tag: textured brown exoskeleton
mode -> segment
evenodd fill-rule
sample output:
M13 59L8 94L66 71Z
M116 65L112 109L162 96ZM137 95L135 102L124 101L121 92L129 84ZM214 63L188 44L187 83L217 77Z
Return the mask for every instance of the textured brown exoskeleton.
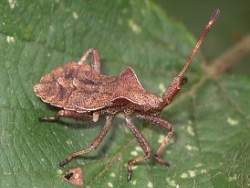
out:
M173 133L173 128L170 123L158 117L163 108L170 104L176 94L187 80L182 76L191 62L214 21L216 20L219 14L219 8L212 15L209 22L181 71L173 80L168 88L161 97L145 90L140 83L132 68L128 67L117 77L101 75L100 70L100 58L98 50L90 49L86 52L78 63L71 62L62 67L55 68L51 73L46 75L41 78L40 83L34 86L35 93L45 102L57 107L62 108L54 117L42 117L38 119L41 121L56 121L62 116L72 118L97 121L100 115L106 115L106 122L102 130L89 148L73 153L60 163L60 166L63 166L75 157L89 152L97 148L107 133L110 128L112 120L117 113L124 112L125 116L125 121L145 152L145 155L129 160L127 168L128 172L127 180L131 180L132 169L132 165L151 156L151 147L143 136L131 120L132 115L137 117L157 126L167 129L169 131L155 155L156 161L168 167L170 166L168 162L163 160L160 156L165 146ZM91 56L92 67L84 63L90 54Z

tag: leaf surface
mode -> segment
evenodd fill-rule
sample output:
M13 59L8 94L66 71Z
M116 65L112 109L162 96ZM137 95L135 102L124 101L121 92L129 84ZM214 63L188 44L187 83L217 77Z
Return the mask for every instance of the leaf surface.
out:
M44 74L50 73L52 69L72 61L77 62L88 48L92 47L99 50L102 58L102 73L106 75L117 75L128 66L133 68L143 86L148 90L161 95L172 79L180 70L192 49L196 40L178 23L170 19L156 6L149 1L142 2L136 1L75 1L71 2L63 1L40 1L36 2L22 1L6 1L1 4L0 15L1 22L0 33L0 128L1 172L0 187L73 187L61 178L63 173L76 166L83 167L85 186L96 187L177 187L219 187L243 187L249 183L249 172L248 168L249 160L249 119L250 103L248 99L250 90L250 77L243 76L225 75L218 82L206 78L202 58L198 55L186 73L189 81L171 105L162 112L161 117L174 125L175 132L162 157L171 163L170 169L156 163L153 158L140 163L134 167L132 180L127 182L127 161L144 154L141 148L125 124L123 117L119 115L113 122L111 130L97 150L73 160L64 168L60 168L57 164L71 153L88 147L99 133L105 122L103 117L96 123L89 121L85 122L62 118L59 122L47 123L38 123L37 118L43 116L54 116L58 110L43 102L34 94L33 87ZM156 152L167 131L134 118L134 122ZM209 15L204 18L204 24L208 21Z

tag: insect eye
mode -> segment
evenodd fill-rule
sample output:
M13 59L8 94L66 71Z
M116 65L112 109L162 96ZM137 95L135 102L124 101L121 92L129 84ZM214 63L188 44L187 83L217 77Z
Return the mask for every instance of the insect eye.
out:
M183 85L187 83L188 79L185 77L181 79L181 85Z

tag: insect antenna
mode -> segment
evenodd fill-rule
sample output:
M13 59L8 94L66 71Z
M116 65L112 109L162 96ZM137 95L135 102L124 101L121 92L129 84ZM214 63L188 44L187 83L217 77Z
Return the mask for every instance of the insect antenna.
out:
M212 25L216 20L219 15L220 11L219 9L216 9L213 13L208 24L206 26L199 40L192 51L187 60L184 66L178 75L180 77L182 77L188 67L192 61L197 52L200 47L200 46L205 38L210 29Z
M218 18L220 11L219 9L216 9L213 13L200 38L193 49L186 62L181 70L178 75L174 78L172 82L168 88L164 93L162 97L164 101L164 107L170 103L178 91L181 89L182 85L186 83L188 79L184 78L183 77L183 76L186 70L192 61L198 50L203 41L204 40L212 25L216 20Z

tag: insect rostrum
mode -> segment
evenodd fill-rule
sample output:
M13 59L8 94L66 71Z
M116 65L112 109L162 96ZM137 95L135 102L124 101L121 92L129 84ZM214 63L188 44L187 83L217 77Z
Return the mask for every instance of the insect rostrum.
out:
M63 166L75 157L89 152L97 148L107 133L110 128L112 120L117 113L122 112L125 114L125 120L128 126L138 141L145 153L145 155L129 160L127 166L128 174L127 179L130 180L132 173L132 165L151 156L151 147L143 136L131 120L131 116L135 116L150 123L168 130L168 133L154 156L157 162L169 167L169 163L161 158L161 154L165 146L173 133L173 126L169 122L158 117L163 108L170 104L176 94L187 80L182 76L190 64L211 26L219 15L219 8L212 15L199 40L190 55L184 66L180 72L173 80L168 88L161 97L145 90L140 83L132 68L128 67L117 77L111 76L105 76L100 73L100 56L98 51L91 48L85 53L78 63L71 62L62 67L58 67L52 70L52 72L42 77L39 83L34 86L34 91L43 101L62 109L53 117L42 117L38 119L41 121L56 121L62 116L71 118L75 118L83 120L92 120L96 123L100 115L106 115L106 122L101 132L93 142L89 148L71 154L59 164ZM86 59L92 55L91 66L85 63Z

